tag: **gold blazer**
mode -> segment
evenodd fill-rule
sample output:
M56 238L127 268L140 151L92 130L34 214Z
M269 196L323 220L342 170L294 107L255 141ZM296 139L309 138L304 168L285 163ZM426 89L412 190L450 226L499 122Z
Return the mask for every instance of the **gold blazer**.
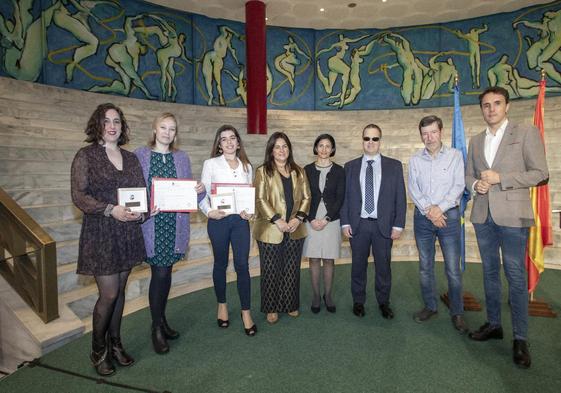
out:
M268 176L263 165L256 170L254 185L256 189L254 236L256 240L268 243L277 244L281 243L283 239L283 233L270 221L277 213L284 219L286 210L286 205L282 181L279 172L275 170L273 176ZM297 170L292 170L291 174L294 204L289 219L294 218L299 211L307 215L309 211L311 200L311 193L306 175L303 170L299 177ZM307 234L305 224L300 224L296 230L290 234L290 239L300 239L306 237Z

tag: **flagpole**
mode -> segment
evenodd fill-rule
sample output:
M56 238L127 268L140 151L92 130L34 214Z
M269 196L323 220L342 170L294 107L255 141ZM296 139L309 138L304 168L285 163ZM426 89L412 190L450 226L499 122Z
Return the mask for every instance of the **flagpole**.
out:
M543 254L543 248L552 245L552 235L548 234L544 239L543 225L550 227L551 223L550 220L542 221L539 207L540 202L544 201L539 194L543 192L547 194L545 211L550 211L549 189L547 185L532 187L531 196L536 222L535 226L530 228L530 235L525 260L528 272L528 285L533 289L529 293L529 306L528 311L530 316L552 317L556 317L557 313L553 311L551 306L545 301L535 298L535 291L539 280L539 276L544 267ZM542 68L540 72L541 79L540 84L540 91L538 95L534 117L534 124L539 129L541 137L545 144L543 119L544 113L545 86L546 80L546 71ZM541 260L541 272L538 268L538 280L530 284L530 270L538 260ZM537 256L541 253L535 250L540 248L542 256ZM543 189L538 188L543 186ZM531 241L532 237L535 240Z
M461 111L459 108L459 99L460 95L459 86L459 74L457 71L454 76L454 114L452 132L452 147L459 148L462 152L463 157L465 162L466 157L465 144L465 136L463 126L463 121L461 117ZM460 203L461 219L461 269L463 274L465 268L465 219L464 214L467 201L463 202L463 196ZM472 293L463 290L462 296L464 306L464 310L471 311L481 311L482 307ZM462 124L461 129L462 147L457 146L456 143L457 122ZM448 292L444 292L440 297L447 307L450 308L450 301Z

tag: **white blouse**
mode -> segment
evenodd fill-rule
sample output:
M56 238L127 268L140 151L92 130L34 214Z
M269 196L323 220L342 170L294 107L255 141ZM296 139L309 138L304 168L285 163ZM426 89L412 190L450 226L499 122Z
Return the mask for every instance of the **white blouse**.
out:
M199 207L206 216L211 209L209 195L211 191L211 183L229 183L252 184L253 178L253 173L251 165L248 165L248 172L244 171L243 163L237 157L238 165L236 169L232 169L223 154L219 156L204 161L201 177L201 181L204 185L207 193L207 196L199 203Z

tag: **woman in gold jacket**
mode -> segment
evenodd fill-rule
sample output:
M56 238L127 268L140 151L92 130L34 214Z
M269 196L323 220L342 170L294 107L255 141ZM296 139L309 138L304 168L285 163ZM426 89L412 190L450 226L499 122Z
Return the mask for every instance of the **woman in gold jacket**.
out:
M254 183L256 190L256 220L254 226L254 235L259 246L261 270L261 311L267 314L267 321L272 324L278 322L278 312L286 312L293 317L298 317L300 276L300 268L304 239L307 233L305 226L301 224L308 214L311 200L310 190L304 170L294 162L290 140L287 135L281 132L274 132L267 142L264 163L256 171Z

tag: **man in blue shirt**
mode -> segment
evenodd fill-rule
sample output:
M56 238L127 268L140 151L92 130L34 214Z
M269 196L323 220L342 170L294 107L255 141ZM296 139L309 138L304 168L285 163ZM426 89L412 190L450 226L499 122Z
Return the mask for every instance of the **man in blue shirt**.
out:
M434 269L435 259L435 242L438 237L444 259L448 288L450 311L453 325L462 335L468 331L463 315L462 280L460 266L461 225L460 221L459 202L465 187L464 164L461 152L443 145L441 140L443 124L441 119L436 116L425 116L419 123L420 136L425 146L411 157L409 164L408 188L410 196L415 205L414 220L414 233L419 255L421 291L425 307L413 315L414 320L420 324L437 314L437 300L436 281Z

